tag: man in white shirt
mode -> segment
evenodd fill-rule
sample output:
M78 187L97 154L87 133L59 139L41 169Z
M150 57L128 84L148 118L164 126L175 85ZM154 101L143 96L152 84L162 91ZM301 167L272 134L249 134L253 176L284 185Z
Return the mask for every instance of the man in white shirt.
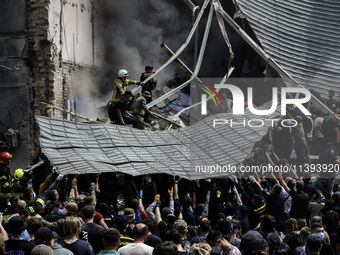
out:
M132 254L137 255L150 255L154 252L153 251L154 248L145 244L144 243L147 238L148 228L145 224L142 223L136 224L133 230L133 236L135 240L134 242L126 245L117 250L120 255L128 255Z

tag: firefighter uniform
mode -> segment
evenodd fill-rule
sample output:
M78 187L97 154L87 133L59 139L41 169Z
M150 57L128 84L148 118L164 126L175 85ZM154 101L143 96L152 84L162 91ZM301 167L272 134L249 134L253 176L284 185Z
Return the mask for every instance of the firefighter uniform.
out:
M11 193L12 189L12 177L10 173L10 168L6 165L0 164L0 193Z
M147 99L151 98L150 92L146 91L141 95L143 96L138 97L135 103L135 106L133 112L134 117L139 121L139 127L140 129L144 129L145 125L144 121L150 116L154 116L152 114L147 107Z
M38 196L27 201L26 202L29 209L32 215L39 213L41 209L42 209L45 204L46 198L46 192L43 192Z
M133 80L127 79L126 78L124 82L119 78L115 80L114 85L114 93L112 99L112 106L116 104L122 97L127 89L128 85L136 85L140 84L140 82Z

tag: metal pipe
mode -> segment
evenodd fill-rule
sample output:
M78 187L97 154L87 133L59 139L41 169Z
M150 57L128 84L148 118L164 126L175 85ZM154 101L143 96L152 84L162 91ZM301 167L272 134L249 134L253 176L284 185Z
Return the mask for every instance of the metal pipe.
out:
M194 67L195 67L197 63L198 49L198 28L195 32L194 51ZM195 6L192 10L192 26L195 22L196 18L196 13L199 12L200 9L199 6Z
M98 123L98 122L85 116L81 115L77 113L72 112L68 110L54 106L55 105L48 104L44 102L41 102L41 104L45 105L45 106L53 109L53 108L63 112L71 115L74 116L84 119L88 121Z
M194 73L178 58L177 57L174 61L187 75L191 77ZM171 57L175 54L174 53L167 45L163 43L161 46L162 49L166 52L169 57ZM202 82L198 77L197 79L202 83Z
M0 65L0 67L1 67L10 71L14 71L14 69L8 67L3 65Z
M195 8L195 4L190 0L183 0L186 5L187 3L187 5L190 9L194 9Z

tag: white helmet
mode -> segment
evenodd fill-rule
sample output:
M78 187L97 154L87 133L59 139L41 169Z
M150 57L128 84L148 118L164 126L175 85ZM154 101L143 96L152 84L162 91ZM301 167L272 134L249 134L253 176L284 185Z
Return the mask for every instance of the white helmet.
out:
M128 71L124 69L120 69L117 76L119 77L117 78L122 78L130 76L129 75Z

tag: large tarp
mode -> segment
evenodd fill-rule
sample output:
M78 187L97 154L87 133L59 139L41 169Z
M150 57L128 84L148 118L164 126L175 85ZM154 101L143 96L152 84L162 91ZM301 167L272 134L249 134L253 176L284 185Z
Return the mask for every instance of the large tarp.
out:
M248 111L241 117L234 117L230 114L224 113L211 116L189 127L166 131L146 131L118 125L77 123L66 120L35 116L40 128L40 143L45 154L49 158L53 165L58 167L59 171L68 174L77 172L86 173L120 172L136 176L145 174L166 173L172 175L179 175L188 179L196 179L216 177L209 173L195 172L195 165L203 166L208 165L235 166L244 160L250 153L255 142L260 140L268 132L266 126L271 125L271 121L267 121L263 127L256 128L248 126L248 121L257 117ZM229 123L213 126L213 119L229 120ZM268 118L276 118L280 115L275 112ZM230 128L230 119L234 120L234 125ZM251 126L257 125L251 122Z
M332 89L340 93L339 82L340 78L340 1L336 0L302 0L298 1L294 0L235 0L250 24L266 52L282 67L302 85L308 89L312 89L327 97L328 90Z

